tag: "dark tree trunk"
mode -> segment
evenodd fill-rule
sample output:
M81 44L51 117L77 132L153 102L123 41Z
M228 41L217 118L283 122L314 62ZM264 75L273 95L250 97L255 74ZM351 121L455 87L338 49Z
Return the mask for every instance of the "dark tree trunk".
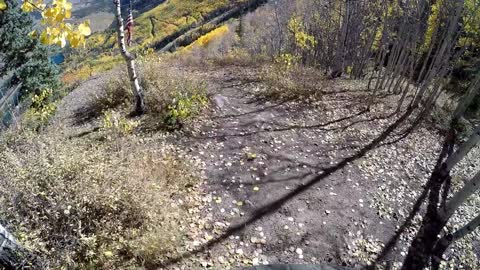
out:
M34 255L19 245L10 233L0 224L0 268L8 270L27 269L42 269L41 265Z

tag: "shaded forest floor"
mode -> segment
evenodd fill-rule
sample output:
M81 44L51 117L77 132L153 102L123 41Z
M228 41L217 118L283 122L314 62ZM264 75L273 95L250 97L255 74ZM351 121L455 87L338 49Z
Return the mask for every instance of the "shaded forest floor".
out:
M422 191L422 186L428 178L442 142L442 135L424 123L405 137L402 131L410 126L408 121L372 148L368 144L380 136L400 116L392 114L396 105L396 96L386 96L378 99L370 111L365 111L368 94L365 90L367 82L341 79L316 83L315 79L298 77L293 80L299 83L309 80L313 96L297 100L293 98L275 99L265 95L275 85L264 80L265 71L260 68L230 66L201 68L180 66L175 68L207 82L211 105L205 113L187 125L184 131L162 134L162 139L184 152L202 167L202 204L196 217L188 226L197 232L185 242L186 251L164 263L163 268L193 269L212 266L216 269L268 263L328 263L347 266L359 266L372 263L408 215L411 206ZM51 127L62 131L66 137L91 136L99 126L100 119L79 122L76 113L109 77L103 76L85 82L62 101ZM454 257L466 263L480 253L478 233L473 242L469 239L455 247ZM406 254L406 243L415 232L415 228L408 228L398 244L384 260L398 265ZM460 175L469 175L475 170L474 158L480 150L475 149L466 163L461 166ZM143 138L151 138L151 132L139 132L134 135ZM478 210L479 205L472 201L470 207ZM415 215L414 224L420 222L420 215ZM454 187L461 183L461 178L454 180ZM455 217L456 221L463 222L463 217ZM360 151L366 155L357 156Z

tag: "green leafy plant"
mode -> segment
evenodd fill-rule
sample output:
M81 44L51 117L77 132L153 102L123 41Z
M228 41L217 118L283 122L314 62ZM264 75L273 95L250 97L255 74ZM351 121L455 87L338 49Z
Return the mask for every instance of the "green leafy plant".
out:
M189 119L193 116L198 115L202 108L204 108L208 103L207 97L203 94L201 90L195 90L193 94L189 93L178 93L176 99L175 97L172 104L168 106L167 114L165 119L165 123L171 128L176 128L182 125L183 122Z
M109 110L104 112L102 124L102 129L109 131L113 134L117 136L125 136L133 133L134 129L140 124L136 121L129 120L117 112L112 110Z
M30 107L25 114L23 118L23 123L28 127L32 129L37 131L47 124L50 119L55 113L57 108L56 103L52 100L54 95L53 90L49 89L45 89L32 97L32 103Z

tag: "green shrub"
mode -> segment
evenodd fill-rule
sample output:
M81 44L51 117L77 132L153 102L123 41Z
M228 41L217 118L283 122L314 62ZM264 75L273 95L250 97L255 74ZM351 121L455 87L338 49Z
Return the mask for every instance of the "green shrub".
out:
M193 118L201 113L208 103L207 93L205 84L191 76L168 66L169 60L159 59L153 56L148 56L139 66L139 77L141 86L144 91L145 102L147 107L147 118L148 125L153 124L155 128L178 129ZM84 113L82 111L79 118L83 118L87 115L92 118L103 116L117 109L130 109L133 101L129 80L127 75L123 73L119 75L116 75L106 83L101 94L95 97Z
M125 136L133 133L134 129L138 126L138 121L132 121L123 116L118 112L111 110L104 112L102 129L108 131L115 136L113 137Z
M38 131L45 126L56 111L57 106L54 100L54 94L52 89L46 89L37 94L32 97L31 102L30 108L24 114L22 119L22 123L25 127L33 130Z

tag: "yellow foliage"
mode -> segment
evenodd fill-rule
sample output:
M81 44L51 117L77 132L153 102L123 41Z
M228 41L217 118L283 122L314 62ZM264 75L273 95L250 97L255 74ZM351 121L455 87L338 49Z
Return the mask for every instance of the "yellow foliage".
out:
M7 6L4 0L0 0L0 11L4 10L8 7Z
M380 44L383 34L383 25L380 25L377 29L374 39L374 41L372 45L372 49L376 49L375 50L379 48Z
M75 70L64 72L62 76L62 80L66 85L70 85L88 79L93 73L92 67L91 69L90 66L84 66L80 68Z
M427 30L425 34L425 40L421 49L423 51L427 51L431 44L434 31L435 32L439 25L439 15L443 4L443 0L438 0L436 3L431 6L431 13L428 19L428 25Z
M24 12L28 12L39 11L42 17L41 23L44 27L40 34L40 41L44 44L61 46L62 48L66 46L67 42L73 47L85 46L85 37L90 35L91 33L89 21L86 21L75 28L72 24L64 22L71 18L72 4L66 0L54 0L48 5L44 3L44 0L24 0L21 7ZM37 35L36 30L29 35L35 38ZM0 8L3 6L0 2Z
M57 107L55 103L51 101L53 94L53 90L49 89L46 89L37 94L32 97L32 103L30 108L26 112L23 117L23 124L29 128L34 129L32 130L37 130L43 127L53 115L55 112Z
M475 46L480 46L480 8L478 0L465 0L465 15L463 20L464 24L466 37L462 38L460 42L462 46L466 44L471 44Z
M287 67L288 68L298 63L299 59L300 60L298 56L294 56L294 55L288 53L284 53L275 58L275 62L283 65Z
M314 48L316 44L316 42L315 37L306 33L299 17L298 16L294 16L289 20L288 24L288 28L289 30L293 35L294 36L296 45L303 50L310 50Z
M403 13L403 11L399 3L399 0L395 0L388 4L387 11L387 16L390 17L398 17L402 15Z
M228 25L223 25L204 35L199 38L194 42L188 46L184 48L184 51L188 51L195 47L206 47L214 40L216 40L229 32L229 28Z

